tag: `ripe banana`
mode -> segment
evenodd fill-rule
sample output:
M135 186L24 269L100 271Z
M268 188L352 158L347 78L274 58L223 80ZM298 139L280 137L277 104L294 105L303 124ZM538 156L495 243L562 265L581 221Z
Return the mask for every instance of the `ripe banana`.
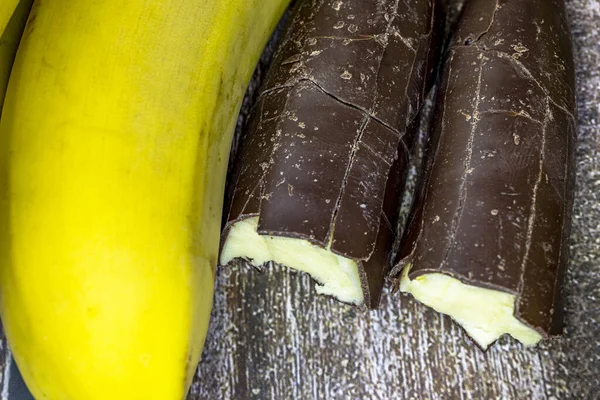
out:
M201 353L210 313L219 242L222 204L230 142L245 89L264 45L290 0L107 0L94 2L83 0L36 1L13 70L0 126L0 158L2 198L0 204L0 249L2 256L0 310L8 340L25 381L37 399L85 400L184 399Z
M18 47L33 1L34 0L22 0L14 4L16 8L11 8L9 11L4 9L8 3L3 3L0 7L0 116L2 108L11 70ZM5 18L8 18L5 25L3 22Z
M9 23L13 14L18 6L21 0L3 0L0 3L0 36L1 36Z

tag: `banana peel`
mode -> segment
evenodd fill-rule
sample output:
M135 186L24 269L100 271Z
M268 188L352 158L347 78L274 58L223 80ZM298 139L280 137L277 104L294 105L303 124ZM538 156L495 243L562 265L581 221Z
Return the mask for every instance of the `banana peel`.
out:
M21 0L3 0L0 4L0 37L4 33L13 15L20 4Z
M23 0L14 3L14 8L4 9L12 2L3 0L0 10L0 115L2 110L10 74L13 64L32 4L34 0ZM6 18L6 24L2 23Z
M263 48L290 0L206 0L116 1L53 0L35 2L13 69L0 125L0 242L3 258L0 273L0 311L10 347L26 383L36 399L87 400L184 399L199 361L209 320L219 245L222 202L231 140L244 92Z

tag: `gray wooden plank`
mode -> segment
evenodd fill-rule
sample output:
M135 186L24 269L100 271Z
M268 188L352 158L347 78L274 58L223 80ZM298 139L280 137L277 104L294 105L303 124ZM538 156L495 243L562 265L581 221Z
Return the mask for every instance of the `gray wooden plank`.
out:
M0 399L4 400L8 398L9 390L9 379L10 375L8 371L10 367L9 360L8 361L9 353L8 346L3 332L0 332Z
M262 272L254 271L249 266L240 263L220 270L213 319L203 357L189 399L393 399L454 399L567 398L568 392L566 376L557 364L556 341L545 343L535 349L526 349L506 337L485 354L478 350L449 319L426 308L405 295L384 293L380 310L371 311L340 304L332 299L316 295L310 277L276 266L265 267Z

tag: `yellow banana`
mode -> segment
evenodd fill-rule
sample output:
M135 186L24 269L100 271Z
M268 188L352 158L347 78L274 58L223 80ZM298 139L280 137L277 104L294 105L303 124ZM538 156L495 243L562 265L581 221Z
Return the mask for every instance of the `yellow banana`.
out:
M1 287L0 310L12 352L29 388L37 399L83 400L184 399L200 356L210 313L219 242L222 202L230 143L243 94L264 45L290 0L54 0L35 2L11 77L0 127L0 158L2 199L0 203Z
M0 37L4 31L7 27L11 19L13 14L18 6L21 0L2 0L0 3Z
M29 13L33 0L25 0L15 3L15 7L9 14L8 10L3 10L10 1L2 0L3 1L0 7L0 99L0 115L2 109L9 78L13 63ZM9 19L4 23L5 11ZM3 2L8 1L8 3Z

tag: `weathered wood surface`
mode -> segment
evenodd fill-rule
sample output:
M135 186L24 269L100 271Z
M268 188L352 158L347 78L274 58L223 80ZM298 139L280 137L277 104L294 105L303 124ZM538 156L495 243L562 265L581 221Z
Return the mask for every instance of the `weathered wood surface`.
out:
M376 311L357 309L317 295L309 278L281 267L267 266L260 272L240 263L219 270L211 325L202 359L188 399L303 399L600 399L600 2L596 0L569 0L568 5L575 44L579 90L578 97L579 112L578 181L571 246L571 260L566 287L566 327L564 336L544 343L533 349L527 349L505 337L485 354L479 351L449 319L423 307L405 295L384 292L380 309ZM13 369L10 375L2 367L2 399L19 400L30 399ZM6 348L4 344L0 349L0 366L7 366Z

